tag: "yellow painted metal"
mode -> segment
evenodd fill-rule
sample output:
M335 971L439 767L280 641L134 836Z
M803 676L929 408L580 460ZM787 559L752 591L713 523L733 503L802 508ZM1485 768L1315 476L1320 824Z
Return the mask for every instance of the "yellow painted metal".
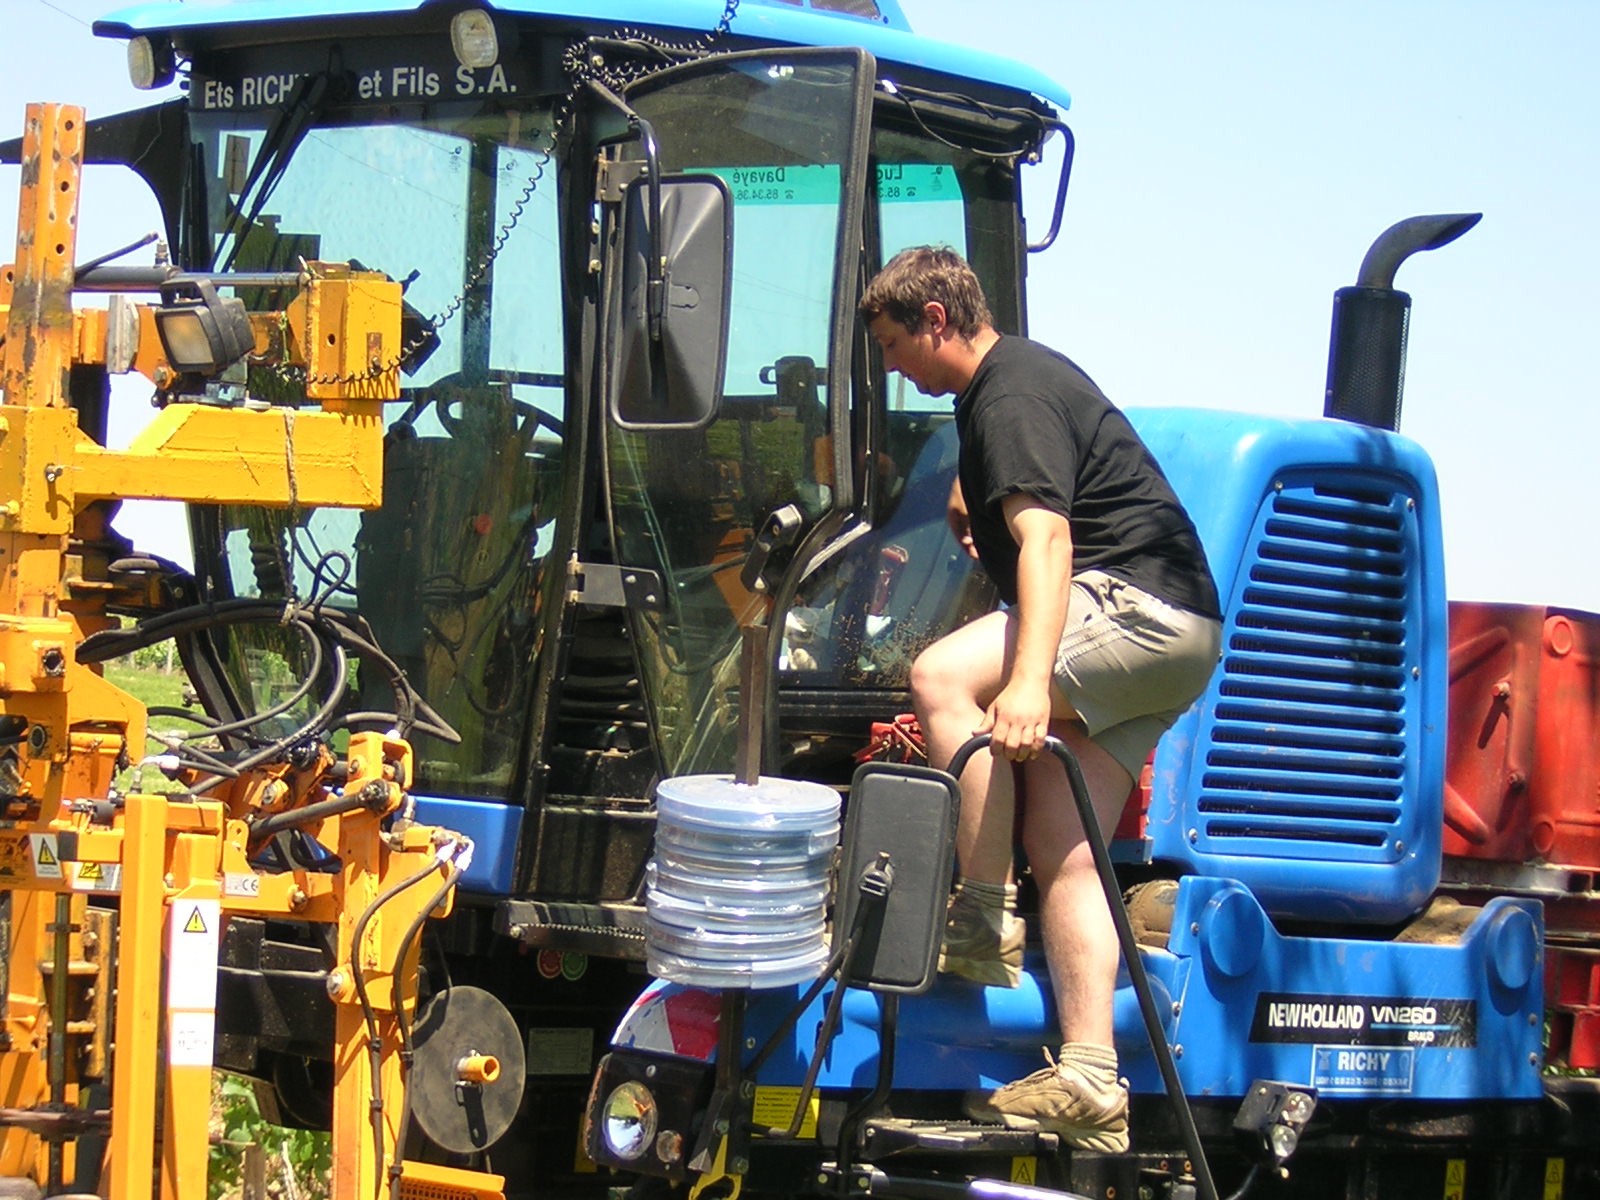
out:
M71 298L85 119L84 111L76 106L32 105L27 109L20 165L17 259L11 271L11 299L0 384L9 404L21 407L65 404L67 377L71 362L73 324Z
M80 447L74 466L73 488L79 498L173 498L175 476L184 480L182 499L205 503L245 503L271 505L375 507L381 502L381 416L375 403L368 412L298 412L290 408L255 412L176 403L161 411L125 450L111 451L89 442Z
M123 890L119 938L118 1000L114 1022L116 1053L112 1083L112 1120L107 1178L109 1200L145 1200L150 1194L156 1143L162 955L166 892L164 872L168 801L161 796L129 795L123 812L122 849Z
M205 1193L209 1091L204 1006L190 1009L188 1053L162 1053L164 930L182 906L216 902L218 913L264 913L337 924L335 1197L369 1200L396 1178L435 1197L498 1197L503 1180L474 1172L399 1168L397 1139L403 1092L396 1011L416 1005L416 946L401 945L405 932L437 893L462 839L445 831L385 820L404 803L400 782L413 777L409 745L375 734L352 735L341 786L361 807L305 821L304 831L340 855L342 873L258 873L251 863L250 819L330 799L336 775L331 755L304 769L268 768L196 800L132 794L106 805L116 768L143 753L145 710L72 654L82 638L106 625L104 565L73 547L101 541L108 500L137 497L292 506L374 506L380 501L382 403L398 396L400 287L371 274L312 265L300 298L282 317L253 316L261 369L304 371L306 395L321 408L254 411L171 402L126 451L108 451L80 432L66 393L74 361L144 371L163 389L173 376L156 352L151 312L113 304L105 315L73 314L70 299L84 113L68 106L32 106L27 114L17 260L0 274L6 334L0 376L0 714L27 736L0 746L0 891L8 896L8 991L0 1025L0 1106L34 1110L51 1098L76 1107L82 1079L110 1075L109 1149L100 1191L112 1200L146 1200L156 1177L163 1200L201 1200ZM45 1179L70 1172L72 1156L15 1125L0 1131L0 1175ZM68 974L96 984L68 992L69 1053L49 1065L49 983ZM72 915L68 942L50 932L58 902ZM115 929L116 979L101 977ZM117 897L118 912L88 906L90 898ZM106 1063L107 1021L115 1028L115 1061Z
M407 1160L401 1166L399 1200L503 1200L504 1177L439 1165Z

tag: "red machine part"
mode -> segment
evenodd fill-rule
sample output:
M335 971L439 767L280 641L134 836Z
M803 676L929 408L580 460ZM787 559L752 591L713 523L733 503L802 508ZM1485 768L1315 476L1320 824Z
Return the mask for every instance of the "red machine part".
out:
M1600 1069L1600 951L1550 947L1547 951L1545 963L1545 988L1551 1023L1548 1040L1550 1057L1564 1060L1568 1067L1583 1069Z
M1591 869L1600 868L1600 690L1600 615L1541 607L1503 604L1453 603L1450 610L1449 716L1444 853L1515 864L1536 863Z

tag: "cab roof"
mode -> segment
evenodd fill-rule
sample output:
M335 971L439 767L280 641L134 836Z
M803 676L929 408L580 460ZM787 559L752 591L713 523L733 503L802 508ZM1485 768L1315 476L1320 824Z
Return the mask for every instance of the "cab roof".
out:
M729 30L734 34L762 41L801 46L857 45L883 62L925 69L1031 93L1064 111L1071 105L1068 91L1040 71L1012 60L913 34L898 0L741 0ZM432 0L156 0L115 11L93 25L100 36L127 38L148 34L193 33L233 27L413 13L431 5ZM513 16L548 17L678 29L693 34L712 31L723 17L723 0L479 0L480 7Z

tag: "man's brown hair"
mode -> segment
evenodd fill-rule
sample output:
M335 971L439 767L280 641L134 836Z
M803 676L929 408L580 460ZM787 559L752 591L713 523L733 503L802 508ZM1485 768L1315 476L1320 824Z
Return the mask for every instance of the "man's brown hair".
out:
M858 315L868 324L885 314L914 334L921 331L926 303L938 301L945 309L947 322L961 338L969 340L993 322L981 285L974 271L962 256L948 246L910 246L896 254L868 284L858 306Z

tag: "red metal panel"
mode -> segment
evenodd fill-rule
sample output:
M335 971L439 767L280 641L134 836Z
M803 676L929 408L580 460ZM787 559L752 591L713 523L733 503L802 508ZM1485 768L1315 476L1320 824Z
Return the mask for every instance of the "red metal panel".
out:
M1510 863L1538 862L1584 868L1600 867L1600 615L1525 605L1453 603L1450 609L1450 688L1444 853Z

